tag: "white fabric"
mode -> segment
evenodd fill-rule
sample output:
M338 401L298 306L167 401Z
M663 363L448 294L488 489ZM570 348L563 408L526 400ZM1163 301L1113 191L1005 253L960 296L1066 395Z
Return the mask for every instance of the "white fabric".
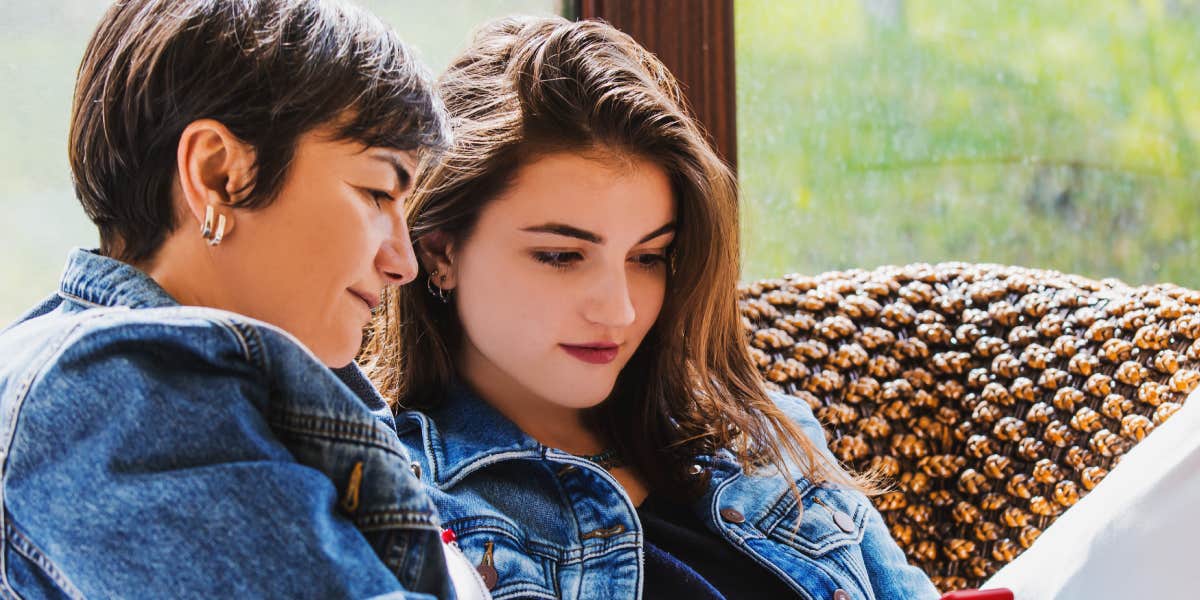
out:
M456 544L442 544L450 576L458 599L463 600L491 600L491 597L475 567L469 561Z
M1063 514L1028 550L992 577L982 588L1006 587L1014 591L1016 600L1132 599L1147 598L1162 600L1200 598L1200 563L1195 559L1200 543L1200 393L1193 393L1182 409L1124 456L1119 465L1089 494Z

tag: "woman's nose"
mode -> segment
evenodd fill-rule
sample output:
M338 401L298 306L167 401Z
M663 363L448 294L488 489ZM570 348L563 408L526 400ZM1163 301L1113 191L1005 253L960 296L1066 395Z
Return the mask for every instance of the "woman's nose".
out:
M414 248L408 230L407 225L403 219L399 219L392 236L385 238L378 251L376 258L376 268L387 284L397 286L411 283L415 278L418 270L418 266Z
M608 327L625 327L630 325L635 321L636 313L630 293L628 278L622 265L621 270L601 279L595 287L585 316L591 322Z

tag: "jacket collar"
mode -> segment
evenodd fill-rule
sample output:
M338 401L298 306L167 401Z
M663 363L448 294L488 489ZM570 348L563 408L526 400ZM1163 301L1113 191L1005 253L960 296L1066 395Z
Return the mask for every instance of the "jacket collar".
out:
M449 387L443 400L431 410L401 412L400 419L420 429L431 481L441 490L451 487L473 472L493 464L514 459L557 459L563 462L579 462L585 460L560 450L543 446L488 404L464 383L456 382ZM714 522L723 498L730 498L747 516L764 514L783 493L790 493L789 482L770 466L762 473L747 475L729 450L720 450L710 456L698 456L693 460L712 475L708 489L697 501L693 508ZM804 493L813 484L794 466L789 464L795 471L790 475Z
M179 305L168 293L144 272L126 263L101 255L95 251L76 248L70 252L66 266L60 282L58 293L65 298L95 306L108 307L153 308Z
M442 400L434 408L420 412L410 411L401 414L400 418L418 426L422 431L424 449L429 461L430 478L440 488L450 487L472 472L489 465L512 459L541 459L552 455L570 457L568 453L543 446L488 404L464 383L456 382L450 386Z

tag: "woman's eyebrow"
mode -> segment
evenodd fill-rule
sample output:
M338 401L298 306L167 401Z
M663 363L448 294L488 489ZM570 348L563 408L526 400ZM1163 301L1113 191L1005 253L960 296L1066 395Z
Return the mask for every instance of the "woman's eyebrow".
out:
M641 239L638 244L644 243L669 233L674 233L676 228L675 222L670 222L655 230Z
M536 233L544 233L574 238L598 245L602 245L605 241L603 237L595 233L565 224L553 222L524 228L520 231ZM643 237L638 243L641 244L675 231L676 225L673 221L662 226Z
M595 244L599 245L604 243L604 238L594 233L568 225L559 223L545 223L545 224L524 228L521 231L536 233L544 233L575 238Z
M377 151L368 153L368 157L385 163L393 167L396 174L400 189L404 190L408 188L412 179L412 175L408 166L398 157L390 152Z

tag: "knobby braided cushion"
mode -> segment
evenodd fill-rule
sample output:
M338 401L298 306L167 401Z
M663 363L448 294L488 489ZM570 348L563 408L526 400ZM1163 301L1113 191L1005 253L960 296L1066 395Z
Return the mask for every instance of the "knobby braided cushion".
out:
M1097 281L1056 272L1004 266L947 263L788 276L742 286L740 304L755 361L771 386L805 399L825 426L832 451L853 471L879 467L892 483L891 490L873 499L911 562L925 570L943 592L976 586L1030 545L1047 526L1100 482L1126 451L1176 412L1200 379L1200 292L1171 285L1132 287L1115 280Z

